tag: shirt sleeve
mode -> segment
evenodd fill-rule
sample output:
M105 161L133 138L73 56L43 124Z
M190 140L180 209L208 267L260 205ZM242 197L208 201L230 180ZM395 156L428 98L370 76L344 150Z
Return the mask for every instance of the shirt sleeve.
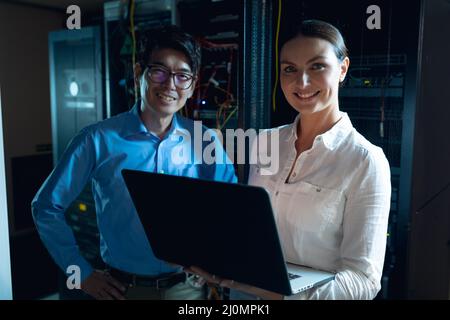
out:
M81 273L81 281L83 281L93 272L93 268L81 255L72 231L70 227L66 222L64 214L66 210L72 202L80 193L91 178L95 162L95 150L93 140L87 129L85 129L72 139L57 165L36 194L31 204L33 218L41 239L51 255L57 264L65 273L68 266L72 265L79 266Z
M340 247L341 263L334 280L316 288L311 289L299 294L287 297L285 299L373 299L381 288L380 284L384 262L387 237L387 229L390 206L391 189L389 164L381 149L378 148L369 152L366 158L362 163L348 189L343 221L343 239Z

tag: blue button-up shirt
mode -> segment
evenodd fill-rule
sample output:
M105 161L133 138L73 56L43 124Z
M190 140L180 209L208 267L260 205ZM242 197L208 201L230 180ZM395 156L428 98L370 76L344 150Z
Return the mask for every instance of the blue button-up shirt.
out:
M87 182L92 181L92 189L96 207L97 221L100 233L100 248L102 259L111 266L134 274L151 275L177 271L173 267L155 257L149 244L121 174L123 168L229 182L236 182L234 168L220 144L216 144L216 156L223 155L224 160L209 164L201 161L202 152L211 142L203 142L194 150L194 128L198 129L191 120L175 115L168 133L161 139L147 130L140 118L137 104L133 109L85 128L71 141L54 170L41 187L32 202L33 217L42 240L57 264L65 271L70 264L80 266L82 281L91 274L93 268L80 254L72 231L65 221L64 212L85 186ZM157 203L158 199L152 199L152 189L159 186L148 186L149 201L155 201L155 210L162 205ZM191 161L181 161L184 150L184 156L191 155ZM202 133L206 131L206 127L200 127ZM174 161L174 155L182 155Z

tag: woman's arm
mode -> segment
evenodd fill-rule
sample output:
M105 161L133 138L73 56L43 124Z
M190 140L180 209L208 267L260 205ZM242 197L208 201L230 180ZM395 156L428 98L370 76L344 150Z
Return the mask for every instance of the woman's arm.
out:
M391 195L390 172L389 165L381 149L376 148L367 153L365 160L361 164L346 193L347 197L343 218L343 238L340 248L341 264L334 280L328 283L300 294L288 297L286 299L373 299L381 288L380 283L384 263L387 235L387 229Z

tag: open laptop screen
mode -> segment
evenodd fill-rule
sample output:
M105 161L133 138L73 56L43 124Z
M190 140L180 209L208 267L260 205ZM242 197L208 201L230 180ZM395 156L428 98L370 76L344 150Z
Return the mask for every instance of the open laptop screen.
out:
M154 253L159 259L185 266L197 266L213 274L284 294L291 294L285 261L282 253L268 193L262 188L244 185L210 181L130 170L123 170L122 173Z

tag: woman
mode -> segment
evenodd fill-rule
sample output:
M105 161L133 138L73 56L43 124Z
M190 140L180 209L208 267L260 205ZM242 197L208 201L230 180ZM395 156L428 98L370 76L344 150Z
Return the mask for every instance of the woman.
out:
M384 259L391 190L389 165L382 150L369 142L354 129L346 113L339 111L338 90L346 75L349 65L347 50L340 32L330 24L315 20L303 21L298 29L283 46L280 55L280 84L287 101L299 114L292 124L267 131L279 130L279 163L277 171L269 173L257 165L250 168L249 184L265 187L270 194L285 257L289 262L324 270L336 272L335 280L293 296L285 297L275 293L228 280L223 280L196 269L209 281L267 299L373 299L379 291ZM271 154L262 148L266 143L259 141L259 154Z

